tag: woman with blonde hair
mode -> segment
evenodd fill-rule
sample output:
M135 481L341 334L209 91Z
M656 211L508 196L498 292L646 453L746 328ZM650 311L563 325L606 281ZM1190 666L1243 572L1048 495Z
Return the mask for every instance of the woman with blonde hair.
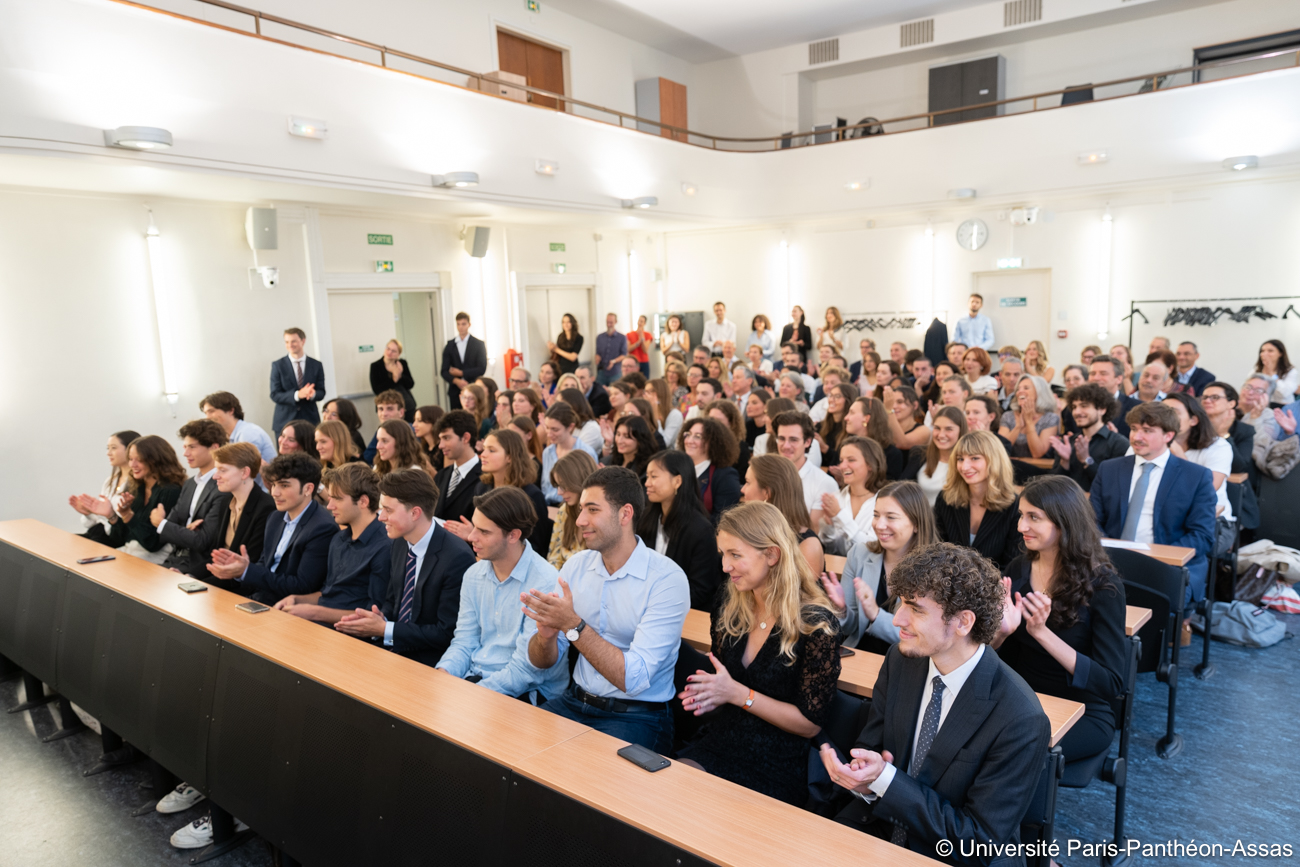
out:
M817 328L817 348L824 346L830 347L833 353L838 354L842 353L844 348L843 339L843 318L836 306L829 306L825 313L825 325Z
M597 462L589 453L575 449L558 460L550 470L550 484L559 494L561 501L554 524L547 556L548 561L556 570L561 569L570 557L586 548L575 519L580 511L579 499L586 479L598 469Z
M987 431L974 431L964 435L958 440L949 457L949 469L942 493L934 507L936 523L941 541L972 548L1003 569L1021 553L1022 541L1018 526L1019 521L1018 496L1015 491L1012 465L1003 446L993 434Z
M314 442L323 468L336 469L351 461L358 459L356 448L346 425L340 421L324 421L317 426L314 433Z
M571 373L561 374L557 381L554 394L557 400L564 389L574 389L582 393L581 385L576 375Z
M1055 369L1049 365L1049 359L1044 344L1039 340L1030 340L1026 347L1022 359L1024 373L1031 375L1038 376L1050 383L1054 377Z
M128 463L128 451L130 443L139 438L140 434L134 431L128 430L115 433L108 438L106 452L111 469L110 474L101 488L100 498L112 501L126 488L129 476ZM82 517L82 524L87 530L79 535L106 544L110 522L106 517L91 510L89 503L94 500L86 495L71 495L67 501Z
M765 502L773 504L787 520L796 537L798 547L814 574L820 574L824 568L824 547L816 532L811 529L811 518L803 493L802 481L792 462L778 454L754 455L751 460L741 490L741 502Z
M1013 400L1013 408L1002 415L999 434L1012 444L1011 456L1041 458L1050 453L1050 438L1057 430L1060 423L1056 400L1046 380L1040 376L1025 374L1018 380Z
M718 527L718 547L723 556L723 571L729 576L711 614L711 651L688 680L679 696L684 710L697 716L713 713L696 738L678 753L680 761L799 807L806 801L809 741L826 722L835 694L840 671L837 617L817 578L797 549L797 540L779 509L768 503L745 503L727 512Z
M690 392L686 382L688 374L687 366L681 361L674 359L667 361L664 368L664 379L669 387L670 404L680 410L681 405ZM666 441L673 441L666 437Z
M421 469L433 476L434 472L426 454L410 427L404 420L391 419L381 424L376 436L376 454L374 470L381 478L394 470L403 469Z

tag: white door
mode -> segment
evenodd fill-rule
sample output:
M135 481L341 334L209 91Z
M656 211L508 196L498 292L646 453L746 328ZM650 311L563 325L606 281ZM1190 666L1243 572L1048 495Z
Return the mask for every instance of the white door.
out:
M974 273L972 291L984 296L983 312L989 317L993 325L995 345L992 355L996 364L996 350L1002 346L1012 344L1022 349L1031 340L1040 338L1047 346L1050 329L1051 269L1032 269ZM954 315L968 315L964 307L960 312L954 311Z
M369 370L370 364L381 357L386 343L397 335L393 296L387 292L331 292L328 297L338 394L349 397L360 405L370 395Z
M593 328L591 305L591 289L587 287L536 287L527 289L524 300L525 337L524 366L535 374L539 365L549 357L547 342L556 340L562 329L561 322L563 315L567 313L576 318L584 345L579 353L579 362L589 363L594 352L595 335L603 329L603 323Z

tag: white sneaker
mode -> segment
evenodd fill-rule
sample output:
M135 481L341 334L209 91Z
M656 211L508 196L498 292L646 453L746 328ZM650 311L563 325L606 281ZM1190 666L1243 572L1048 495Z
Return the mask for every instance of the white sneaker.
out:
M201 849L213 843L213 829L210 815L206 815L184 826L176 831L170 838L170 844L179 849ZM236 818L235 823L236 833L249 829L246 824Z
M193 787L182 781L175 789L159 800L156 806L157 813L170 814L186 811L207 797Z

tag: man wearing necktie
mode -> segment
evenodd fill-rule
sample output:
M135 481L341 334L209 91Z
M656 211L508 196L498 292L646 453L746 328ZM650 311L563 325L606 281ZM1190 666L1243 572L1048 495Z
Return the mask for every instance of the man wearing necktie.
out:
M270 377L270 396L275 405L273 421L273 432L277 437L282 427L290 421L301 419L318 425L321 420L316 403L324 398L326 390L324 368L320 361L305 355L305 332L299 328L293 327L285 330L284 339L287 355L273 362Z
M893 618L901 640L888 652L875 685L868 720L848 758L841 756L830 742L823 743L820 756L833 782L852 792L856 798L835 820L945 863L990 863L995 857L960 857L962 844L1019 844L1020 826L1046 764L1051 727L1034 692L987 645L997 633L1005 598L1001 577L994 566L970 548L941 542L913 554L894 568L889 584L902 602Z

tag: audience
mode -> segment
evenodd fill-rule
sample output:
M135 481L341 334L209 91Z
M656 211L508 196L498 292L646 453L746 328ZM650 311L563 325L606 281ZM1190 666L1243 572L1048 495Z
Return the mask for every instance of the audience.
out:
M960 372L965 378L971 392L975 394L992 394L997 392L999 386L998 380L989 374L992 368L992 362L987 352L983 349L977 346L966 350L962 359Z
M440 451L443 456L443 468L436 473L434 480L439 495L427 516L443 522L460 522L472 515L473 507L472 503L482 470L475 446L478 441L478 427L471 413L461 409L448 412L438 422L435 428Z
M475 492L475 497L495 488L506 487L520 488L533 504L536 515L534 529L528 540L539 554L545 555L550 546L552 525L544 496L536 484L538 470L527 450L523 438L516 432L509 429L490 433L484 440L480 460L481 471ZM457 521L448 520L445 525L447 530L462 540L467 539L474 526L468 518L463 516Z
M167 515L178 503L186 476L171 445L160 436L146 435L132 440L127 449L128 480L125 489L112 499L102 495L98 499L83 494L79 501L85 511L107 519L108 528L104 544L155 564L162 564L172 552L173 546L161 538L150 517L160 506Z
M1050 366L1047 351L1044 345L1040 340L1035 339L1028 342L1022 357L1022 363L1025 374L1039 377L1049 383L1055 378L1055 369Z
M931 429L920 423L920 418L929 414L929 409L922 409L920 400L915 390L907 386L901 386L897 389L884 388L880 400L888 411L887 420L895 447L904 455L914 448L926 445L931 437Z
M301 329L295 327L284 330L284 342L287 354L272 363L270 375L270 397L275 406L272 429L277 432L292 419L304 419L314 425L321 419L316 403L323 399L326 392L324 368L321 362L306 355L305 348L306 333Z
M690 458L684 452L664 450L655 454L649 461L644 484L648 504L638 521L637 534L646 545L681 566L687 575L692 609L711 610L718 588L724 579L712 521L700 498L698 481Z
M478 429L478 436L481 441L493 427L493 418L495 410L495 399L489 397L487 389L481 381L468 384L461 392L461 407L473 416Z
M1138 385L1137 397L1141 403L1148 403L1163 400L1166 395L1173 391L1173 384L1169 374L1170 366L1158 358L1147 363L1142 370Z
M277 453L270 436L260 427L244 419L244 413L238 397L228 392L220 391L205 396L200 402L199 407L207 418L220 424L226 433L229 443L249 442L256 446L264 462L269 462L274 459Z
M400 393L390 390L382 393L375 398L376 415L381 426L385 422L391 420L404 421L405 406ZM378 430L362 452L363 461L367 464L373 466L376 461ZM473 400L466 394L466 400Z
M1089 367L1089 382L1101 386L1116 402L1117 408L1110 422L1121 436L1127 438L1129 430L1126 419L1129 411L1144 401L1140 397L1126 393L1125 385L1127 381L1123 363L1118 359L1110 356L1098 355L1093 357Z
M1199 395L1205 386L1216 380L1215 376L1208 371L1197 367L1196 363L1199 359L1199 353L1196 343L1189 341L1185 341L1179 344L1175 353L1176 367L1174 374L1175 381L1184 388L1184 393L1194 397Z
M189 422L178 431L183 443L182 452L188 465L195 470L195 475L184 482L175 506L168 513L160 504L153 509L149 517L163 543L173 546L172 551L162 563L165 567L195 577L204 577L211 547L208 534L219 508L224 508L227 502L214 479L216 472L214 452L228 443L225 431L214 421L203 419Z
M833 479L807 460L807 454L814 441L812 422L804 412L784 412L773 419L774 435L779 453L793 464L801 480L805 504L810 516L810 529L814 534L820 530L822 519L822 494L834 495L839 491Z
M1013 408L1003 414L998 433L1012 444L1012 457L1043 458L1051 448L1049 438L1060 424L1056 401L1046 380L1039 376L1026 374L1017 383Z
M958 440L967 434L966 422L964 412L953 406L945 406L937 409L932 423L932 435L926 447L913 449L909 456L908 465L904 472L904 480L915 480L921 488L928 502L933 506L945 486L949 473L949 457Z
M596 371L596 381L603 385L607 385L621 377L620 359L628 354L628 337L617 329L617 315L611 312L606 315L606 330L595 337L595 350L591 364Z
M263 555L266 529L271 518L276 512L276 501L256 481L263 467L260 455L251 443L230 443L214 451L214 481L222 497L214 512L204 516L202 530L204 538L200 545L205 551L205 569L198 577L208 583L244 595L242 588L236 582L233 567L225 570L214 568L213 563L219 550L227 554L238 551L253 561L259 561Z
M844 420L844 430L847 437L864 437L873 441L881 448L885 463L882 478L896 479L901 477L905 464L903 453L895 446L889 425L890 414L881 400L870 397L858 397L849 403Z
M350 462L360 462L361 458L346 426L340 421L321 421L313 434L315 449L324 469L336 469Z
M803 494L803 485L792 463L781 455L770 454L755 456L751 462L741 492L743 502L767 502L773 504L786 519L796 536L799 549L816 575L824 570L824 547L816 532L811 528L811 520Z
M963 407L963 411L967 424L968 432L977 430L990 432L995 435L1010 457L1012 450L1012 444L998 432L998 424L1001 414L1001 409L996 399L988 395L976 395L967 399Z
M294 452L303 452L319 461L320 457L315 445L315 425L304 420L296 419L287 422L280 430L277 444L279 454L286 454Z
M857 389L851 385L836 383L827 386L825 401L825 412L814 438L822 455L822 465L829 467L839 464L839 448L847 433L846 416L849 408L859 397Z
M712 307L716 320L705 323L702 338L702 344L713 356L721 355L724 342L735 343L737 331L735 324L725 318L726 308L724 303L717 301Z
M1114 396L1098 383L1092 382L1076 387L1067 393L1066 400L1076 427L1076 432L1050 436L1049 441L1053 454L1053 474L1070 476L1085 492L1090 490L1098 469L1103 462L1124 455L1128 448L1128 439L1111 429L1109 423L1117 409L1118 404ZM1104 366L1111 367L1106 360Z
M970 547L1002 568L1020 554L1021 538L1017 528L1019 517L1012 467L1005 451L990 432L983 431L966 433L956 443L949 458L949 469L941 495L934 505L936 526L941 541Z
M381 423L376 434L376 456L374 462L374 470L381 477L397 469L418 469L426 471L431 477L435 474L428 458L412 430L411 426L401 419L391 419Z
M416 408L413 429L421 449L430 462L431 466L438 470L442 469L443 457L437 435L437 424L446 412L439 406L426 405Z
M1128 347L1122 344L1118 344L1110 348L1109 356L1123 364L1122 387L1125 395L1131 395L1136 389L1139 374L1135 368L1132 355Z
M541 470L542 491L548 504L560 504L561 496L551 482L551 472L559 460L575 451L584 452L597 461L600 455L593 450L581 439L574 435L578 417L572 407L563 401L558 401L547 410L543 424L549 444L543 451Z
M700 486L702 503L715 526L722 512L740 501L740 478L733 466L738 455L738 444L725 425L713 418L699 417L686 422L682 429L677 447L690 458L695 467Z
M872 529L876 492L886 481L886 468L884 452L876 442L865 437L853 436L842 442L838 467L843 485L837 494L822 494L820 503L823 519L819 535L827 550L845 556L854 544L867 544L876 537Z
M532 458L540 475L542 464L542 459L546 445L545 434L527 415L516 415L511 418L506 426L507 429L512 430L523 438L527 451Z
M645 419L635 415L626 415L619 419L613 430L611 439L607 441L601 459L603 465L624 467L635 473L640 479L644 479L646 467L652 455L659 451L653 432Z
M1227 521L1234 522L1235 518L1227 497L1227 478L1232 472L1233 450L1230 444L1216 433L1201 404L1187 392L1168 395L1162 402L1174 409L1179 419L1180 427L1179 433L1169 445L1169 449L1174 455L1211 470L1213 486L1216 492L1216 515Z
M676 402L672 397L667 379L654 379L648 381L645 395L654 412L654 424L658 433L667 445L676 442L683 420L682 414L676 407Z
M759 347L761 358L766 365L769 373L772 369L772 365L776 358L777 341L772 337L770 320L766 315L758 314L751 320L751 332L746 347L748 355L748 347L755 346Z
M369 380L373 395L378 395L387 390L395 390L403 397L406 410L405 419L408 423L413 422L416 402L411 392L415 384L406 360L402 358L403 346L400 340L392 337L386 345L382 356L370 364Z
M1300 369L1291 364L1285 345L1280 340L1270 339L1261 344L1254 370L1265 377L1269 385L1269 403L1275 408L1280 408L1295 401L1297 388L1300 388Z
M352 401L340 397L326 402L322 414L323 421L340 421L346 426L355 445L357 455L362 455L366 449L366 442L360 431L362 423L359 413Z
M744 474L752 455L752 450L747 440L747 431L745 421L735 403L723 398L711 402L703 407L706 416L723 424L731 434L737 446L737 457L733 465L737 472L738 478L743 478Z
M659 337L659 349L666 355L671 352L676 351L687 354L691 351L691 340L688 332L684 329L681 317L675 313L668 317L664 330Z
M128 450L130 443L141 437L137 432L128 430L111 434L105 448L111 469L110 474L102 486L98 499L112 502L127 488L130 476L128 465ZM107 545L108 530L111 526L108 517L91 509L96 498L85 494L69 496L69 505L82 516L82 526L87 529L80 536Z
M573 554L586 548L576 523L581 493L587 477L598 469L597 461L587 452L575 449L558 460L549 473L549 481L561 498L554 524L547 558L549 563L557 569L561 568Z

